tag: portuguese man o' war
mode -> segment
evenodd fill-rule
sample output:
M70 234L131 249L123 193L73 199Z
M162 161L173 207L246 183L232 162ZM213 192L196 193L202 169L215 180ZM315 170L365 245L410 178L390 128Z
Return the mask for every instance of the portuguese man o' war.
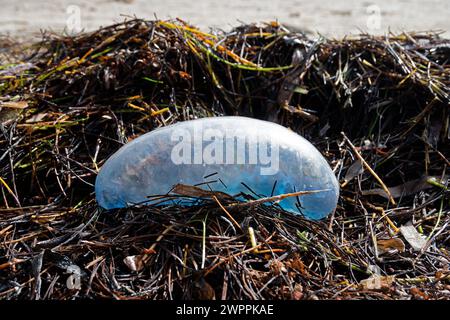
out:
M270 122L243 117L228 116L224 117L205 118L182 122L154 130L139 137L124 145L104 163L97 177L95 185L96 198L99 205L106 209L121 208L149 201L150 196L168 194L176 184L195 185L203 189L223 192L235 196L245 193L260 197L266 197L300 191L322 190L320 192L286 198L278 203L283 209L315 220L323 218L335 210L339 194L339 185L328 163L316 148L304 138L284 127Z

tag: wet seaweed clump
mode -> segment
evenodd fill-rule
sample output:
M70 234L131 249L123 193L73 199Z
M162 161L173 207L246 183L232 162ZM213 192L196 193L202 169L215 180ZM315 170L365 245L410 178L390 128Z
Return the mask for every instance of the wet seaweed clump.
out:
M0 299L69 299L78 298L163 299L450 299L450 209L449 184L450 130L449 126L450 42L435 33L403 33L378 37L366 35L338 40L318 38L291 32L277 23L241 26L229 32L203 32L182 21L148 21L135 19L76 36L45 34L39 43L19 45L5 38L0 53ZM97 174L106 159L127 142L151 130L180 121L223 115L242 115L280 123L312 141L330 163L342 187L337 211L324 221L314 222L283 211L275 204L267 206L249 190L244 203L220 193L206 192L190 186L177 186L177 194L197 201L197 206L139 206L105 212L96 205L93 185Z

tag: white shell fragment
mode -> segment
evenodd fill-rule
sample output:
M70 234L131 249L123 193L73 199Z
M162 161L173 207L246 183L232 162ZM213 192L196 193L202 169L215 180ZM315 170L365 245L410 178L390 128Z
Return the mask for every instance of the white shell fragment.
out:
M206 190L221 191L235 196L243 192L258 197L265 197L301 191L324 190L320 192L284 199L278 203L285 210L314 219L324 218L336 208L339 192L339 185L329 165L317 149L307 140L284 127L273 123L244 117L215 117L182 122L154 130L126 144L107 160L97 176L95 187L97 202L105 209L121 208L148 201L150 196L168 194L176 184L196 185Z

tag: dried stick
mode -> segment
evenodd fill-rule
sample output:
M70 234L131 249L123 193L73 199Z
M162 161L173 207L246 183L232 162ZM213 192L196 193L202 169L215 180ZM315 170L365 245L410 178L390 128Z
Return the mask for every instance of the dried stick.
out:
M357 157L366 168L374 177L380 184L389 197L389 199L392 204L392 205L396 205L396 203L391 193L388 188L384 183L382 180L370 166L365 160L353 144L348 138L343 131L341 133L345 140L351 148L356 155Z

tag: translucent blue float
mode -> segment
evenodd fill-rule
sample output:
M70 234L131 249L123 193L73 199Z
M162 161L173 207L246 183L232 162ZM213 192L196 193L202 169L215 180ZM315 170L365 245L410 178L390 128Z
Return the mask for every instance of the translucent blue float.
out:
M243 193L251 194L255 197L265 197L301 191L322 190L320 192L284 199L278 203L285 210L314 219L322 219L335 210L339 194L339 185L328 163L316 148L308 141L285 127L269 122L243 117L215 117L182 122L152 131L126 144L107 160L98 174L95 185L96 198L100 206L106 209L121 208L149 201L150 196L168 194L176 184L196 185L206 190L220 191L232 195Z

